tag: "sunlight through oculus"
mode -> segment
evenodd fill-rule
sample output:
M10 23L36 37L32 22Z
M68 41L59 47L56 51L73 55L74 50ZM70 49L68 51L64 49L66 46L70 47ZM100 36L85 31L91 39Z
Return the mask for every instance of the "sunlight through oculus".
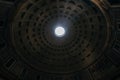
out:
M55 35L58 37L63 37L65 34L65 29L61 26L59 26L55 28Z

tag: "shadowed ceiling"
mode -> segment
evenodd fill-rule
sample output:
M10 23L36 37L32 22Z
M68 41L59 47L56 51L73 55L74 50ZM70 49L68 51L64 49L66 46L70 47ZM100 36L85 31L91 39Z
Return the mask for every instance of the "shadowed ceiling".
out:
M0 80L119 80L120 78L120 24L120 0L112 1L114 0L1 0L0 3ZM62 26L65 31L65 35L60 37L56 36L55 30L58 26Z

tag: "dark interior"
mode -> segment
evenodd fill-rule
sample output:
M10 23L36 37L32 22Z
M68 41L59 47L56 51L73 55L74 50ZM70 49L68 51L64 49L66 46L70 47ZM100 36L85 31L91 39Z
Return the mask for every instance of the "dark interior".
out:
M0 80L120 80L120 0L0 0ZM63 36L56 36L55 30L58 26L62 26L65 32Z

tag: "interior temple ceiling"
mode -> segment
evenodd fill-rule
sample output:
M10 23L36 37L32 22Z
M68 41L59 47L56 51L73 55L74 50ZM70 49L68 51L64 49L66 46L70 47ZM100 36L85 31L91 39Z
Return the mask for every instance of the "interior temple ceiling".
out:
M120 0L0 0L0 80L120 80Z

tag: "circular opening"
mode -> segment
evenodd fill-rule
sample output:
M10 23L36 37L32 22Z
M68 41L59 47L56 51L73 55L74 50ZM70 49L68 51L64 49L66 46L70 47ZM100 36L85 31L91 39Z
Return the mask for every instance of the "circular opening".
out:
M61 26L59 26L55 28L55 35L58 37L63 37L65 34L65 29Z

